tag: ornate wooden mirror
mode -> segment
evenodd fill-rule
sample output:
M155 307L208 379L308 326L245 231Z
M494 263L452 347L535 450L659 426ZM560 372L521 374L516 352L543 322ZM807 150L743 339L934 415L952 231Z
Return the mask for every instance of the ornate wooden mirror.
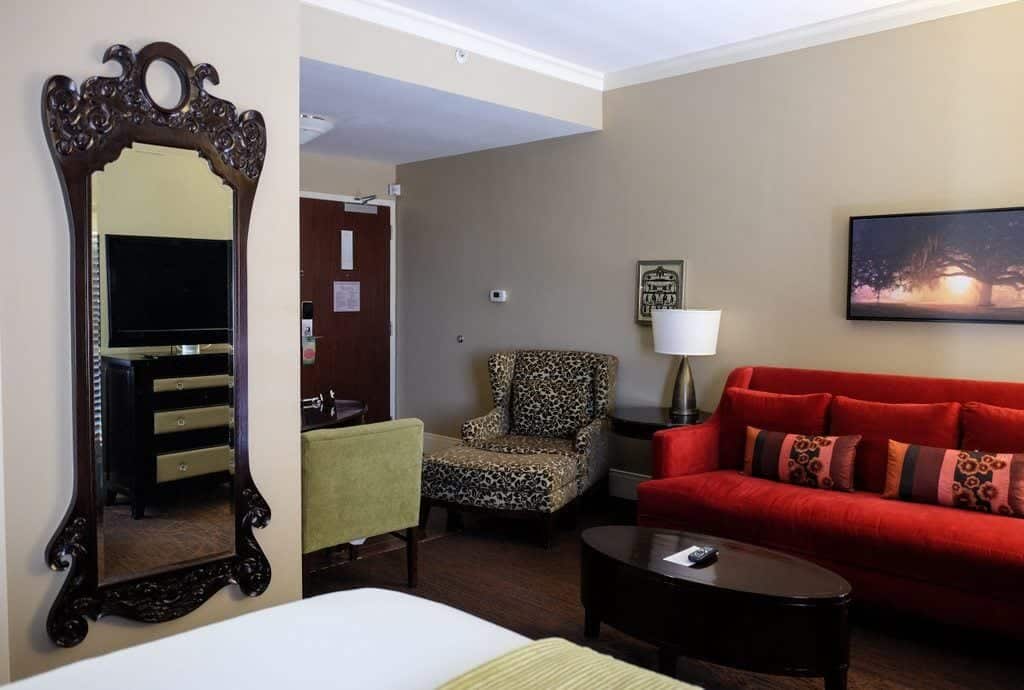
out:
M262 115L252 110L237 114L234 104L207 93L206 85L220 82L216 70L208 64L193 65L183 52L169 43L152 43L136 53L121 44L107 49L103 60L120 64L120 76L87 78L80 88L65 75L48 79L42 94L42 121L66 200L71 235L72 385L74 417L74 491L69 510L45 552L50 569L69 573L47 619L47 633L58 646L74 646L86 637L89 619L115 615L146 622L164 622L192 612L222 587L235 583L246 595L260 596L270 584L271 568L252 531L269 523L270 510L251 479L248 462L246 300L247 230L265 154L266 132Z

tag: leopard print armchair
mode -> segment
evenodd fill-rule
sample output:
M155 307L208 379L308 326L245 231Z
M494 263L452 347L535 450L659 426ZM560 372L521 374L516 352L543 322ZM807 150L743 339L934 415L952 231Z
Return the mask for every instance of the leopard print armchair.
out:
M465 422L462 427L462 439L466 445L493 452L517 454L554 453L577 457L578 489L582 492L607 475L609 462L607 447L610 422L607 415L613 409L618 361L616 357L603 354L569 351L517 351L495 353L489 358L488 365L494 408L485 415Z

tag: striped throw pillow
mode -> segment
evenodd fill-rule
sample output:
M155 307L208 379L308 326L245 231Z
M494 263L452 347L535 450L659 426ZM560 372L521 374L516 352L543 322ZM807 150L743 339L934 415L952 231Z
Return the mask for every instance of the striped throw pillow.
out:
M861 439L860 435L840 436L803 435L768 431L748 426L744 459L744 474L814 488L833 490L852 491L856 448Z
M944 449L902 443L889 440L886 486L883 497L891 499L933 504L1024 518L1024 453L997 453Z

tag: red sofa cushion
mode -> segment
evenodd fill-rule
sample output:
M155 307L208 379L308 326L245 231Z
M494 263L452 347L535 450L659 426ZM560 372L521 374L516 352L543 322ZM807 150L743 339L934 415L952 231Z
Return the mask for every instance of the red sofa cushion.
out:
M1024 454L991 454L986 451L947 449L910 445L890 440L886 484L883 498L933 504L1014 517L1024 518Z
M861 436L832 436L787 434L747 427L743 469L744 474L813 488L829 490L853 491L854 455Z
M804 395L788 395L736 388L729 388L724 392L719 409L721 414L720 467L737 469L742 468L747 426L771 431L812 435L825 433L827 414L832 396L827 393Z
M975 592L980 588L990 597L1018 602L1024 570L1024 532L1019 521L992 515L942 507L887 500L876 494L815 491L802 487L746 476L731 469L646 482L638 485L641 524L666 526L735 539L806 556L921 581L940 581L945 585Z
M960 447L966 450L982 450L994 453L1024 453L1024 410L1002 407L976 402L969 402L963 405L962 416L963 440Z
M890 439L905 443L948 448L956 447L959 440L959 424L960 404L955 402L928 404L894 404L864 401L837 395L832 403L830 433L836 435L860 434L863 438L859 446L855 466L855 489L879 493L884 490L888 457L888 443Z

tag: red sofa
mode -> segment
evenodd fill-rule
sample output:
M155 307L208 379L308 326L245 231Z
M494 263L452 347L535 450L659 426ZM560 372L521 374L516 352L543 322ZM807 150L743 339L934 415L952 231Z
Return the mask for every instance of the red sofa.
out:
M737 426L721 404L713 416L704 424L658 432L653 440L654 478L638 486L640 524L700 532L766 546L804 557L843 575L853 585L855 599L948 622L983 627L1020 636L1024 617L1024 520L944 507L882 499L879 476L884 484L884 458L874 458L874 467L866 466L858 450L855 492L826 491L745 476L735 464L723 468L719 451L724 429ZM828 393L861 400L891 403L977 402L1024 410L1024 384L760 367L733 370L725 386L786 394ZM954 414L952 436L962 438L962 423ZM907 442L924 443L911 437L923 430L907 430ZM980 450L1008 451L980 446Z

